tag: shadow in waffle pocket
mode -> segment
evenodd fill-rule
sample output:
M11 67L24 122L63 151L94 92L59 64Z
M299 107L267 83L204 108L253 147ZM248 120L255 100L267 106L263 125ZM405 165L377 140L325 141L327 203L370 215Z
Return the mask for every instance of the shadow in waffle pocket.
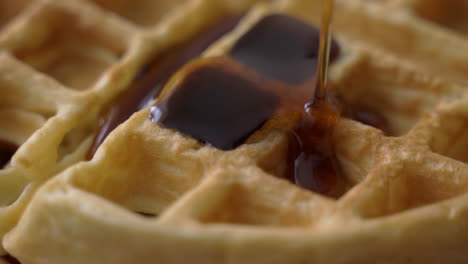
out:
M424 73L400 64L393 58L381 58L377 55L369 55L366 59L348 73L346 77L339 81L336 85L339 94L345 102L345 112L350 112L353 119L364 124L377 124L377 128L383 131L386 136L398 137L406 135L421 119L425 115L431 111L442 102L453 100L457 94L462 94L462 89L435 79Z
M2 191L0 195L0 206L7 206L14 202L21 193L26 183L25 180L18 176L11 175L9 172L10 166L10 162L16 152L29 138L35 131L43 126L47 122L47 117L37 113L31 112L18 108L2 108L0 105L0 125L2 128L0 132L0 186L9 191Z
M23 97L29 96L28 93L35 92L22 87L15 81L10 81L7 74L0 73L0 91L3 95L0 99L0 181L1 190L7 190L0 192L0 206L7 206L16 200L21 193L27 181L24 175L20 175L12 172L13 168L11 162L17 150L21 148L25 142L27 142L36 131L44 126L49 119L55 114L56 109L52 106L46 106L39 100L33 103L22 100ZM8 63L12 61L6 60L2 63Z

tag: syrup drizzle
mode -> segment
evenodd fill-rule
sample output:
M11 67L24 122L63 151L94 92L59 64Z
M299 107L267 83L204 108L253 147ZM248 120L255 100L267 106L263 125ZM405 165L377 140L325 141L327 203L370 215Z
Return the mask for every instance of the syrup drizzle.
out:
M266 17L260 21L236 43L228 56L196 61L185 68L173 78L175 87L167 87L168 91L151 110L151 121L191 136L201 142L223 150L232 150L240 145L279 109L293 113L302 111L297 108L313 96L312 89L304 89L314 76L309 69L317 66L317 57L310 54L316 54L319 43L319 34L318 30L296 19L287 16L274 14ZM336 47L333 54L338 55L339 51Z
M200 34L191 40L169 51L157 58L146 67L133 82L129 88L118 96L101 115L99 123L100 128L88 153L87 158L89 161L93 156L97 149L111 132L119 125L127 120L131 115L145 107L160 93L161 89L170 77L180 68L185 64L194 58L197 57L213 43L235 27L243 16L241 15L230 15L225 17L220 21L212 26L203 30Z
M346 189L346 182L343 176L333 148L332 133L335 126L340 117L340 112L336 105L332 102L327 100L317 100L313 103L307 103L304 107L302 118L298 123L290 138L289 161L289 167L287 171L287 177L299 186L328 196L337 198L343 194Z
M256 25L235 44L230 56L197 61L186 67L176 76L177 82L151 109L151 121L167 128L174 129L207 144L223 150L230 150L239 146L266 121L276 114L281 113L273 122L273 128L284 130L292 129L286 177L300 186L331 197L340 197L349 187L335 156L332 133L341 115L340 107L333 96L328 93L326 79L328 64L339 56L339 46L331 40L329 30L322 30L322 45L319 50L319 35L317 30L295 19L281 15L273 15L265 18ZM319 71L322 76L317 84L314 78L317 61L321 61ZM332 7L330 7L325 22L325 27L329 27ZM317 60L318 53L323 55Z
M334 129L341 115L339 107L334 99L327 93L327 76L330 59L331 38L330 27L334 3L334 0L327 0L324 5L321 30L317 75L317 83L314 96L310 102L305 104L301 119L294 130L290 141L288 177L292 180L299 186L331 197L338 198L347 190L347 184L338 162L333 148L332 135Z
M319 50L317 74L318 72L318 80L317 87L315 93L314 99L321 100L327 98L327 90L326 86L327 82L327 77L330 60L331 38L330 28L334 5L334 0L326 0L324 3L322 18L321 32Z

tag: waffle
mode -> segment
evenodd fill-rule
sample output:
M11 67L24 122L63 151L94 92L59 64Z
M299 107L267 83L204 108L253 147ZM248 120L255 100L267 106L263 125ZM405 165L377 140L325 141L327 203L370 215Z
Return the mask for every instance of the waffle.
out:
M344 117L339 120L331 134L334 151L349 187L337 200L297 186L286 179L289 125L274 118L266 122L239 146L227 151L207 145L185 134L150 121L151 106L162 100L165 91L178 82L196 61L212 60L227 55L258 22L272 14L283 14L316 26L320 23L321 2L305 0L258 1L200 0L143 0L139 2L98 0L92 1L9 0L0 2L0 124L1 152L15 154L0 172L0 254L12 256L25 264L58 263L198 263L466 263L468 259L468 164L467 154L468 99L465 86L468 82L468 21L464 15L468 9L467 1L419 0L371 0L337 1L333 30L342 51L328 74L338 97L347 105L363 106L380 113L386 121L386 129L381 130ZM178 53L177 47L192 42L206 28L233 14L242 16L238 24L232 24L220 38L201 50L197 60L184 67L167 82L162 95L113 130L100 146L94 147L104 112L120 98L126 98L135 81L155 59Z

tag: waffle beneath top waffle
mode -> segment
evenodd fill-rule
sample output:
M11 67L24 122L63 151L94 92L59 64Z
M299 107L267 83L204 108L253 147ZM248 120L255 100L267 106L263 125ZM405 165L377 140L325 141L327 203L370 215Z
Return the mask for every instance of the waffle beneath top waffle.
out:
M65 1L43 0L7 0L0 3L0 154L3 168L0 173L0 255L10 255L1 264L17 260L24 264L82 263L283 263L468 263L468 99L465 86L468 82L467 1L419 0L378 0L337 1L333 29L335 38L340 46L340 54L331 67L330 78L339 99L347 106L376 111L386 120L385 131L342 117L331 134L334 151L349 187L337 200L297 186L285 178L288 156L290 123L275 115L229 151L204 144L188 135L150 121L150 107L161 101L161 97L150 103L152 96L166 83L166 91L182 80L196 57L209 61L229 55L237 43L267 16L282 14L311 25L319 25L322 1L306 0L255 1L251 0L149 0L135 1L81 0ZM135 82L146 82L149 98L134 99ZM127 103L136 108L114 119L111 111L116 104L127 107ZM144 78L155 69L165 69L161 76ZM196 39L215 26L219 32Z

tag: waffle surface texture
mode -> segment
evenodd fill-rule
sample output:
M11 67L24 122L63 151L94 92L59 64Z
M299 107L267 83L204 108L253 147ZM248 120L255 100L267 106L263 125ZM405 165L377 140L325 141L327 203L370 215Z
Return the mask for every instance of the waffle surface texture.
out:
M256 1L252 0L87 0L1 0L0 7L0 147L15 154L0 172L0 255L12 256L24 264L162 263L225 264L250 263L254 264L441 263L468 263L468 16L468 0L336 0L333 34L341 47L341 54L329 73L338 94L348 103L373 107L388 120L389 133L342 117L333 132L334 148L344 173L352 187L337 200L297 187L283 177L288 146L287 132L267 125L262 127L241 146L231 151L223 151L200 143L194 139L149 121L150 108L146 107L134 114L111 133L89 161L86 156L98 131L101 113L119 95L132 87L132 82L148 63L196 37L201 30L232 14L243 14L241 21L199 56L211 58L227 54L234 44L260 20L270 14L285 14L316 26L320 23L321 0ZM0 258L0 264L8 263L10 258Z

